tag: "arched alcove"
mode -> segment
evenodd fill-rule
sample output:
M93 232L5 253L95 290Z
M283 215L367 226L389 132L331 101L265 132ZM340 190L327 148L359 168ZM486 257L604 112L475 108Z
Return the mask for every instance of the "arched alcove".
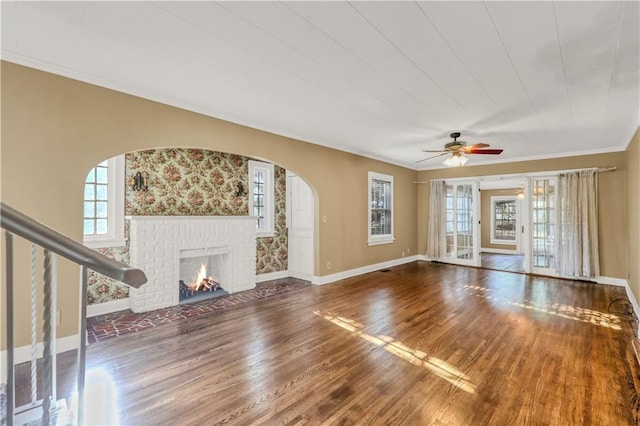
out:
M121 172L124 176L124 205L122 215L127 216L249 216L249 179L248 162L256 158L231 153L197 148L172 147L140 150L125 153ZM271 277L288 276L287 190L287 171L274 163L273 187L274 191L274 236L257 238L256 249L256 276ZM128 288L97 274L90 274L87 297L90 305L125 299L129 296ZM125 263L129 263L129 220L124 220L125 242L122 246L96 248L102 253ZM136 179L136 175L145 177L142 189ZM315 204L315 194L309 201ZM314 212L313 205L308 208ZM312 252L315 244L311 244Z

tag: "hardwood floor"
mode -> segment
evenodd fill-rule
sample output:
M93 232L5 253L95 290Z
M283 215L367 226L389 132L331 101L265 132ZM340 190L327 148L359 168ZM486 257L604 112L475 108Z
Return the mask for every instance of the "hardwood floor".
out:
M524 255L510 254L481 253L481 267L488 269L516 272L524 273Z
M626 299L624 288L423 262L394 267L390 273L376 272L324 286L303 289L268 299L257 300L175 324L170 324L93 344L88 349L88 420L101 424L109 422L132 425L246 425L250 424L287 425L317 424L452 425L631 425L638 419L637 393L638 369L631 343L637 324L633 318L608 312L608 307L622 313ZM61 377L59 384L61 395L70 393L68 377Z

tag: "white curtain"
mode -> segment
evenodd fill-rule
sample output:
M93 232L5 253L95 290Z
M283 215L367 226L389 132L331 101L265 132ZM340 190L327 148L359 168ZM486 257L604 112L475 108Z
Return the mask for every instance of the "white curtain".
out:
M444 243L446 236L446 230L445 205L446 199L445 180L431 180L430 185L429 213L428 218L427 250L426 254L429 259L438 259L444 256Z
M586 277L591 278L599 276L599 265L597 187L597 173L593 170L578 171L560 174L558 180L558 198L561 216L559 232L558 251L558 272L564 276Z

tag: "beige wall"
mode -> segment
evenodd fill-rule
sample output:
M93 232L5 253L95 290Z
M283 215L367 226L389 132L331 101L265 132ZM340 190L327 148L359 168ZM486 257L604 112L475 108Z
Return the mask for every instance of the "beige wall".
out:
M487 248L505 250L516 250L517 248L516 244L511 245L503 244L491 244L491 220L492 212L491 197L498 196L514 196L519 189L520 188L513 188L511 189L489 190L481 190L481 248Z
M625 152L613 153L498 164L483 166L472 166L473 158L468 165L462 168L443 169L423 171L418 173L418 181L427 181L431 179L484 176L548 171L594 167L618 167L615 172L599 173L599 228L601 271L602 276L618 278L626 278L627 231L625 226L626 194L625 183L626 169L625 165L626 159ZM426 243L429 184L419 186L418 195L418 243L421 254L426 252Z
M313 188L316 199L316 245L315 274L321 276L399 258L408 250L412 255L417 252L415 171L386 163L257 130L39 71L2 62L2 141L1 176L2 201L78 241L82 241L82 187L88 170L102 160L129 151L161 147L192 147L256 157L276 164L301 176ZM395 217L394 222L395 244L367 247L367 171L374 171L394 176ZM61 261L59 298L62 317L59 336L77 334L78 268ZM27 343L28 291L17 295L17 345ZM28 280L27 248L22 245L18 248L16 267L17 283L22 287ZM325 268L330 260L332 269Z
M627 243L628 241L627 254L628 274L627 278L631 289L637 301L640 301L640 129L638 129L626 152L627 194L627 222L628 226Z

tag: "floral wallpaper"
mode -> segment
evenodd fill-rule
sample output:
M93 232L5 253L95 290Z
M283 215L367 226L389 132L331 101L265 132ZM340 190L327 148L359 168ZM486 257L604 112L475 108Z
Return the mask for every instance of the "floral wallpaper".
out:
M167 148L141 151L126 154L125 171L126 177L125 200L125 215L147 215L152 216L175 215L248 215L248 197L246 193L238 196L239 183L248 192L248 157L199 149ZM288 244L286 221L286 170L275 165L274 170L275 234L274 238L257 238L256 273L261 274L287 270ZM128 288L97 274L89 280L89 304L98 303L128 297ZM128 237L127 233L127 247L119 248L99 249L102 253L124 262L129 261ZM133 178L138 171L145 177L146 190L136 191L132 189Z
M129 295L129 287L119 284L118 282L96 272L88 270L87 295L87 299L89 305L102 303L115 300L127 298ZM122 247L106 248L95 249L102 254L117 261L128 263L130 259L129 252L129 221L125 219L125 238L127 242L126 246Z
M236 196L238 183L242 183L244 188L248 188L248 158L236 155L195 149L156 149L130 153L126 155L126 175L129 179L139 171L146 175L148 189L144 191L133 191L127 184L125 203L125 214L158 216L167 215L248 215L248 195Z

